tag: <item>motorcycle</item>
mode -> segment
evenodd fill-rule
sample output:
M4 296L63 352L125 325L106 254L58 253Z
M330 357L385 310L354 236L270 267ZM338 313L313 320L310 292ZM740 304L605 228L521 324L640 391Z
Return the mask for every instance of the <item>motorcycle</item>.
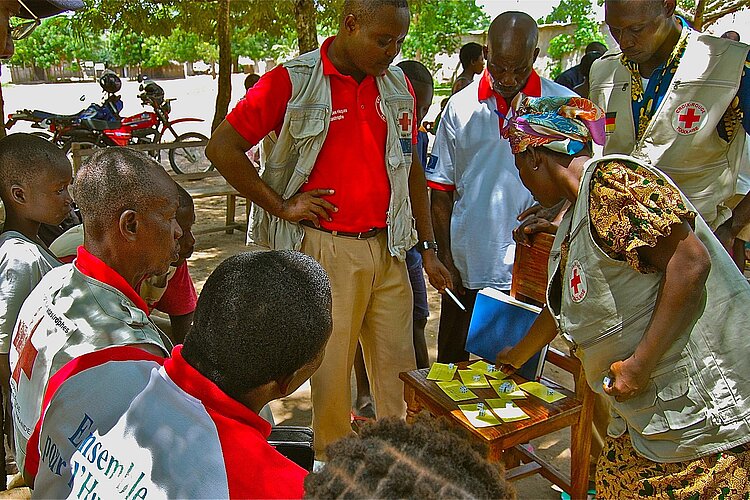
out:
M140 77L139 96L142 106L149 106L154 109L123 118L118 114L122 109L122 102L115 92L120 89L119 78L110 73L110 79L104 83L104 76L99 81L107 96L101 105L93 104L75 115L59 115L38 110L24 110L10 114L5 128L11 128L18 120L31 121L31 128L47 129L49 133L33 132L59 145L67 154L74 142L88 144L93 147L122 146L137 144L155 144L173 141L164 141L165 133L169 132L175 143L188 143L169 150L168 157L171 168L177 173L205 172L214 168L206 156L204 146L190 146L189 142L208 141L207 136L193 131L179 135L174 128L175 124L187 122L203 122L198 118L182 118L170 121L171 103L174 99L165 99L163 90L158 84ZM161 153L157 150L150 153L158 162ZM117 86L112 82L112 77L117 79Z
M53 142L63 149L69 149L69 145L65 147L66 143L75 142L91 142L92 136L90 129L82 121L87 120L98 120L106 122L120 122L119 113L123 107L121 99L118 95L108 93L101 104L94 103L75 114L64 115L38 110L24 109L8 115L8 120L5 125L5 129L11 129L18 121L26 121L31 122L31 128L44 130L48 132L33 131L32 134ZM80 100L84 100L86 96L82 96Z
M122 146L130 144L156 144L166 142L186 143L209 140L205 135L195 132L180 134L174 129L174 125L187 122L203 122L203 119L189 117L170 120L171 104L176 98L165 99L163 89L154 82L139 78L141 82L139 98L142 105L151 107L154 111L145 111L122 119L119 127L104 126L100 123L93 123L89 120L86 124L99 129L106 142L116 145ZM214 168L205 154L205 146L195 146L185 145L181 147L170 149L168 155L170 165L176 173L187 173L204 172ZM172 135L173 141L164 141L167 132Z

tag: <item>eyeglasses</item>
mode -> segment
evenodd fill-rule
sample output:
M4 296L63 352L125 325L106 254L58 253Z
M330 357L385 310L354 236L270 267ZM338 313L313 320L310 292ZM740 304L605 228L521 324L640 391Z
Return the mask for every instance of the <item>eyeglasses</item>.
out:
M10 35L13 40L21 40L29 36L41 23L41 21L22 0L17 0L19 3L33 18L32 20L22 22L10 27Z

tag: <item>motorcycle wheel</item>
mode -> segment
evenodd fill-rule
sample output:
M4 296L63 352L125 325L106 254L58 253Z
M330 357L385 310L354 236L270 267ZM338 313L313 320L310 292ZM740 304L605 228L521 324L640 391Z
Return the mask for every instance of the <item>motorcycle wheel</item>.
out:
M52 141L54 137L50 134L45 132L33 131L34 132L30 132L30 135L36 136L48 141Z
M206 172L213 169L213 166L205 153L205 146L200 145L198 146L188 146L172 149L170 149L168 154L170 165L174 172L182 174ZM187 142L208 141L208 138L203 134L192 132L179 135L174 142Z

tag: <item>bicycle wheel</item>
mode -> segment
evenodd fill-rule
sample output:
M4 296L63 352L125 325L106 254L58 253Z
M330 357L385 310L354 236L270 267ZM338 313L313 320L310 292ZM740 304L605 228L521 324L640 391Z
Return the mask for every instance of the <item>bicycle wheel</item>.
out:
M196 146L186 146L169 150L169 159L170 165L175 173L195 173L206 172L212 169L212 165L205 153L205 145L198 145ZM208 138L203 134L192 132L188 132L177 137L175 142L187 142L208 141Z

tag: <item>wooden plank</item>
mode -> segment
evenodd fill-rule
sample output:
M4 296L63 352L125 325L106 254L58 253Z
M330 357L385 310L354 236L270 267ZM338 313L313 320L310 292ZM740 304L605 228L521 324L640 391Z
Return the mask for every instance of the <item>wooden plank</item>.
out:
M191 186L187 187L183 186L188 193L195 199L216 196L242 196L238 191L228 184L222 184L224 185L212 186Z
M169 175L177 182L187 181L188 182L213 178L222 177L221 173L215 170L210 170L206 172L199 172L183 174L179 174L172 172Z
M534 453L529 451L522 446L515 446L514 452L520 455L522 461L535 462L541 466L539 473L541 475L554 484L570 494L571 488L570 483L568 478L556 468Z
M180 142L149 143L145 144L131 144L124 146L132 149L142 151L155 151L176 149L184 147L207 146L208 141L184 141ZM75 146L78 145L78 154L81 158L93 155L96 150L101 148L93 147L82 148L81 144L73 142L71 150L75 149ZM105 146L108 147L120 147L118 146Z
M505 477L507 481L516 481L535 474L540 473L542 466L535 462L530 462L508 470L507 469Z

